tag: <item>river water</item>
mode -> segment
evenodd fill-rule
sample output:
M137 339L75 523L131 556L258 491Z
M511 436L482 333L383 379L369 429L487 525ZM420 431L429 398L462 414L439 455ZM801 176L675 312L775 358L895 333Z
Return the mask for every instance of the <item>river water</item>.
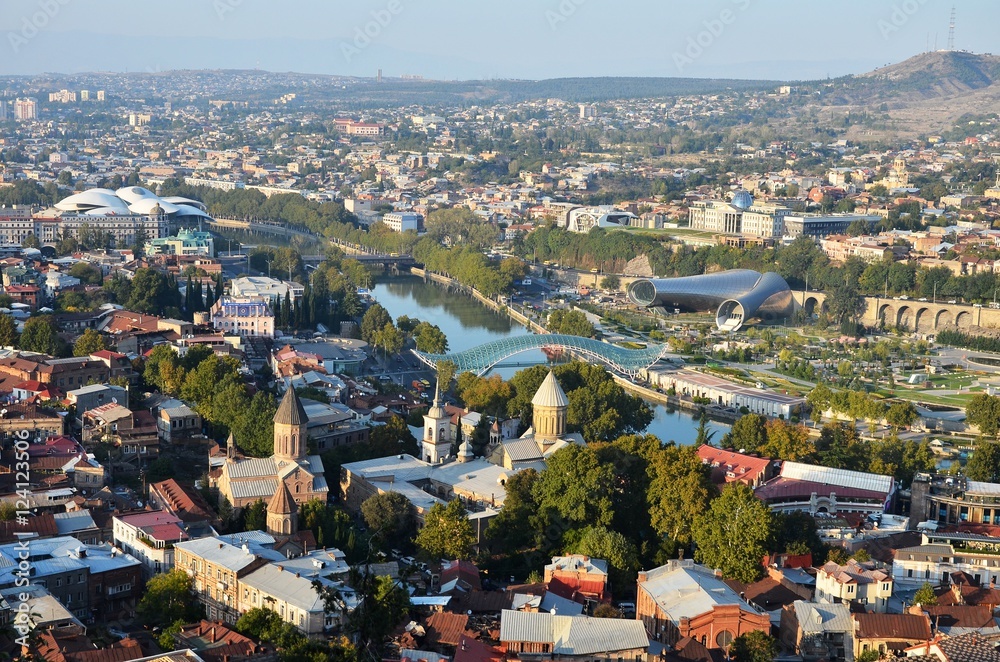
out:
M381 280L373 289L373 296L387 310L394 320L403 314L438 325L447 337L450 352L463 351L501 338L529 334L528 330L506 316L491 310L469 296L448 291L438 285L412 276ZM679 444L693 444L696 438L698 424L689 413L651 402L654 412L654 419L647 431L665 441L674 441ZM546 362L546 357L539 349L512 356L507 362L518 365L501 365L493 371L508 379L527 364L533 365ZM727 424L710 421L708 425L716 442L730 429Z

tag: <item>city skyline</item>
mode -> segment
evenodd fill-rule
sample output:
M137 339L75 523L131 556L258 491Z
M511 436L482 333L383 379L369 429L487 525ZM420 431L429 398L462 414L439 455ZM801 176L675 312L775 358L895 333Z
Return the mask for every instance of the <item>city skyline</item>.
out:
M0 25L9 55L0 59L0 75L30 75L45 72L140 71L155 72L180 69L249 69L373 77L380 68L386 76L417 75L438 80L510 78L533 79L585 76L654 76L806 80L860 73L930 50L948 48L952 3L924 0L874 4L852 0L839 4L837 13L819 13L811 2L788 6L765 0L724 0L696 5L635 0L632 12L599 0L522 1L472 6L455 0L435 0L433 7L410 7L408 0L380 0L334 8L314 0L286 3L280 13L256 0L178 0L167 5L135 6L122 0L103 1L100 11L74 0L10 0L0 11ZM984 52L993 48L990 28L1000 16L1000 5L972 0L957 5L954 49Z

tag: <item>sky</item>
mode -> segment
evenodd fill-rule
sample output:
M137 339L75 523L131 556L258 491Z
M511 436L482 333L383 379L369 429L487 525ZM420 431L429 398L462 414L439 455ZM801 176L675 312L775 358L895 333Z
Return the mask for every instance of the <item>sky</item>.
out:
M956 6L955 48L986 53L996 48L996 25L1000 23L1000 3L995 0L841 0L837 3L805 0L317 0L0 0L0 75L100 71L164 71L174 69L258 69L371 77L380 67L386 76L415 75L442 80L511 78L532 79L584 76L665 76L802 80L865 72L947 44L950 12Z

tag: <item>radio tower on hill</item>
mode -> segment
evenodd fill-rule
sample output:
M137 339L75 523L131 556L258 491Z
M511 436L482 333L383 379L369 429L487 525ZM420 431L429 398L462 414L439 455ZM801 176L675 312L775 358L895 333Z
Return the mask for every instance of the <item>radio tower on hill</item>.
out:
M956 13L955 5L953 5L951 12L949 25L948 50L953 52L955 49L954 39L955 35Z

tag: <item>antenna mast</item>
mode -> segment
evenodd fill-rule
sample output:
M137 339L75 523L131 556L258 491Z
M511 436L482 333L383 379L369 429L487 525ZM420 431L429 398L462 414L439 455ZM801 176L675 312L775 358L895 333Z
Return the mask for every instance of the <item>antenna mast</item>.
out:
M948 51L954 51L954 38L955 34L956 14L956 9L954 4L953 4L950 17L949 29L948 46Z

